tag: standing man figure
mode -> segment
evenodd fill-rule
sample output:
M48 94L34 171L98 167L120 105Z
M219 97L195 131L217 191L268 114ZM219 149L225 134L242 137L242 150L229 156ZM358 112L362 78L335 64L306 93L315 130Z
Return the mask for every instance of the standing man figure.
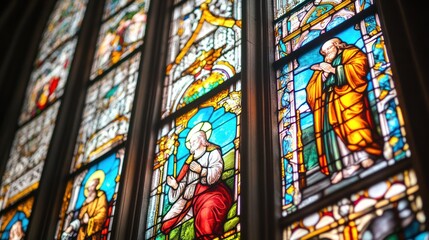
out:
M368 81L366 77L369 71L367 56L358 48L352 45L348 45L339 38L332 38L323 44L319 53L324 56L324 61L311 67L314 72L306 88L307 101L313 113L317 151L321 172L331 177L331 182L335 184L344 178L349 177L361 167L367 168L373 165L376 159L382 152L371 114L367 94Z

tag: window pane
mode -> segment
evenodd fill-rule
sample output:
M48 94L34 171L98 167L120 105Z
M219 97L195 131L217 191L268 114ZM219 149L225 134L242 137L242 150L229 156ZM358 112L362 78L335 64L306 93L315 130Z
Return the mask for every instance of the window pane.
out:
M94 83L88 90L85 106L83 113L81 125L78 136L71 172L75 171L86 164L92 161L127 139L129 123L131 114L138 77L138 72L140 61L140 52L134 56L121 64L100 79L100 81Z
M122 8L126 5L134 1L132 0L106 0L103 16L103 20L115 14ZM144 2L146 0L137 0L133 2L135 2L139 3L139 4Z
M307 0L273 0L274 6L274 19L278 19L279 18L283 15L290 12L291 10L300 4L306 1ZM322 1L317 0L315 2L319 3ZM328 2L329 5L332 2Z
M78 174L71 180L67 184L57 228L56 239L65 239L61 237L74 237L77 239L85 239L95 237L99 239L109 239L112 225L111 224L115 210L117 195L121 173L124 154L124 149L120 149L118 152L108 155L96 164ZM85 213L88 218L87 223L85 223Z
M335 204L326 207L317 212L306 217L299 221L293 223L284 230L283 239L384 239L428 239L429 233L425 225L426 216L423 211L423 202L421 197L417 194L418 188L417 179L414 171L405 171L405 172L373 185L367 189L358 192L346 198L341 199Z
M373 173L392 165L396 162L410 156L409 146L407 142L403 119L392 77L392 71L377 14L371 14L363 18L356 24L343 25L343 30L330 38L321 42L313 48L308 48L278 70L278 111L283 191L283 214L285 215L310 204Z
M138 80L144 32L146 27L146 14L149 7L148 1L107 1L104 14L115 14L102 23L91 71L87 85L86 98L69 175L67 177L66 188L55 234L55 239L110 239L113 223L125 152L124 146L127 139L135 92Z
M47 110L17 131L2 180L0 196L0 211L14 203L33 190L38 188L39 180L40 180L45 160L54 128L60 102L58 100L54 105L50 106Z
M369 0L363 1L340 0L338 1L313 1L306 4L298 10L276 22L274 27L275 33L275 43L276 47L275 56L275 61L289 54L315 39L326 32L331 30L371 6L373 4Z
M27 121L41 112L47 107L63 95L64 89L69 73L76 45L77 39L73 39L72 41L69 41L50 55L47 59L32 72L25 99L19 122L21 124Z
M174 10L171 23L169 43L167 58L167 65L162 108L162 113L164 117L195 100L232 77L237 73L241 71L241 0L219 0L206 2L191 0L178 5Z
M131 53L137 48L142 45L146 27L146 15L149 8L149 1L135 1L106 22L102 24L98 39L95 56L91 72L91 79L93 79L104 72L107 69Z
M207 234L207 236L233 239L240 238L240 159L239 151L241 107L241 89L240 82L221 92L211 99L183 115L179 116L172 122L163 126L159 133L154 163L147 218L146 239L194 239ZM175 191L171 184L167 184L168 178L172 178L181 185ZM190 170L197 166L197 170Z
M10 238L16 233L25 232L28 224L33 203L33 194L38 187L54 130L58 112L61 104L61 100L69 73L77 41L77 35L86 8L87 0L79 0L73 1L65 0L57 2L51 14L44 31L30 78L28 82L26 93L18 122L19 128L16 132L6 165L5 171L2 177L0 195L0 210L7 208L9 216L2 215L1 229L4 233L1 238L6 239ZM11 221L16 221L21 220L14 225Z
M41 44L39 51L37 63L39 63L56 48L68 39L72 37L79 31L80 27L86 8L87 0L59 0L56 4L54 12L51 15L47 26L42 39Z
M30 198L26 200L3 214L0 219L0 233L1 239L24 239L27 231L32 208L34 200L34 198Z

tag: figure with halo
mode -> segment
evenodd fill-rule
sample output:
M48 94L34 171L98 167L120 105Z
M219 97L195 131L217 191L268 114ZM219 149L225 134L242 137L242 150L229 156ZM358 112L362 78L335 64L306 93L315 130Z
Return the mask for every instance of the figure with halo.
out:
M89 177L85 185L84 196L85 194L86 198L79 212L78 218L71 222L62 235L62 239L91 239L95 240L97 239L101 239L101 231L104 223L107 217L108 208L108 204L105 192L100 189L105 177L105 173L101 170L97 170ZM76 235L77 232L77 238L73 237Z
M232 204L232 196L230 190L221 178L224 167L224 163L220 147L208 141L207 136L212 132L203 128L193 128L190 132L186 140L186 145L190 151L190 155L181 169L177 177L167 176L167 184L170 188L168 195L169 200L173 205L163 218L162 223L161 230L164 234L168 234L173 228L184 222L192 217L194 218L194 226L196 239L212 239L216 237L220 237L223 233L223 226L228 212Z

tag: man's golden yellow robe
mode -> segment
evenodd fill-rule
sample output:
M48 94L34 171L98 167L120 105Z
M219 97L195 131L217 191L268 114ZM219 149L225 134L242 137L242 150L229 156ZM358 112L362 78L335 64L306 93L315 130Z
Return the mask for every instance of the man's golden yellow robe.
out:
M314 119L314 126L317 150L321 171L327 175L332 174L333 169L331 165L338 163L338 159L330 159L325 153L337 147L332 142L326 142L328 134L335 134L346 146L352 152L363 150L372 155L378 155L382 154L380 146L377 142L376 135L372 120L367 97L367 89L368 83L366 78L369 68L366 55L356 47L348 47L342 51L332 63L332 65L335 69L335 74L330 74L324 82L323 71L315 71L306 87L307 101L313 113ZM330 132L325 128L331 128Z
M81 221L81 225L78 234L77 239L82 240L87 239L91 239L95 240L100 239L100 234L104 223L107 217L108 204L106 196L104 192L100 190L98 190L96 198L92 201L88 203L84 203L79 213L79 218ZM82 225L82 220L85 213L89 214L89 220L87 225Z

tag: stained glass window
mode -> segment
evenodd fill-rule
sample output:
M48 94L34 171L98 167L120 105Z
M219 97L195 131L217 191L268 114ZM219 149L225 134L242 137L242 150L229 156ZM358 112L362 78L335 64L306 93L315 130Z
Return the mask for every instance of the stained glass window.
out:
M111 224L114 214L121 173L124 154L124 148L117 151L104 157L96 164L78 173L67 183L59 221L57 227L56 239L62 239L65 237L76 237L78 238L90 236L97 236L101 239L106 239L110 236ZM85 213L88 217L87 227L85 225Z
M57 102L47 110L17 131L13 144L9 160L7 163L5 172L2 179L0 197L0 210L2 210L28 194L33 190L38 188L39 181L43 170L44 163L52 136L60 102Z
M368 188L358 192L350 196L339 200L336 204L328 206L319 211L291 224L283 233L284 239L397 239L428 239L429 233L425 226L426 217L423 211L423 202L421 197L417 194L418 188L417 178L413 170L409 170L398 174L386 180L375 184Z
M110 239L113 226L116 205L121 184L122 166L126 159L126 144L137 84L139 80L143 39L146 28L146 15L149 8L149 1L138 0L136 1L106 1L94 59L91 72L87 84L86 97L72 160L61 207L58 217L55 239L82 239L86 238L101 239Z
M91 79L93 79L104 72L108 68L122 59L132 52L137 48L142 45L146 26L146 16L149 6L148 1L140 0L139 1L135 1L110 18L102 24L98 39L97 48L91 72ZM104 9L107 10L109 5Z
M57 1L54 12L51 15L42 38L37 60L38 63L44 60L44 58L50 54L54 50L62 44L74 36L79 31L86 8L88 0L61 0Z
M240 134L241 99L241 86L239 82L227 90L223 90L214 97L183 115L177 116L174 121L163 126L160 130L156 148L147 219L146 239L172 238L185 239L194 239L205 235L222 239L234 239L239 237L240 205L240 156L239 152ZM179 185L177 188L169 184L171 178ZM200 171L194 170L194 166L200 166Z
M87 164L109 150L125 141L127 137L128 129L137 81L140 61L140 55L139 53L121 64L105 75L97 82L92 85L88 90L86 101L76 147L71 171L74 171Z
M274 18L277 19L281 17L286 13L289 12L299 4L300 4L307 1L304 0L273 0L274 8ZM328 2L331 3L333 2Z
M380 173L401 161L410 161L411 153L405 129L405 123L394 82L392 67L387 51L386 41L376 6L372 0L341 1L292 1L290 6L283 1L274 1L275 11L274 31L275 37L275 61L273 65L276 70L277 104L282 192L282 213L285 223L283 239L398 239L427 239L428 233L424 223L426 218L422 210L422 200L417 191L419 187L414 171L406 170L393 176L384 173L386 180L337 201L334 195L349 186L356 186L376 173ZM316 205L321 199L332 199L330 206L320 206L320 210L302 217L298 221L288 222L288 216L298 214L302 208Z
M424 160L424 122L429 119L424 109L424 91L413 94L425 79L418 43L411 30L425 28L407 20L407 8L417 4L402 1L372 0L168 0L164 1L136 0L49 0L46 6L37 1L26 7L7 3L4 19L9 25L17 11L21 17L9 38L15 40L0 66L1 85L12 91L2 128L0 154L0 239L148 239L152 240L195 239L336 239L340 240L371 239L429 239L427 202L429 198L424 169L429 166ZM16 60L22 63L22 73L17 66L9 70ZM28 54L20 47L28 43ZM33 34L35 39L24 39Z
M224 0L204 1L190 0L188 1L174 1L168 41L168 47L162 101L160 126L155 151L146 217L145 239L198 239L202 238L231 239L239 239L241 234L240 229L240 213L241 199L240 185L241 87L240 73L241 69L241 1L228 1Z
M27 87L26 93L13 143L2 179L0 194L1 225L1 239L20 238L27 230L34 199L34 192L38 189L54 129L64 90L73 59L78 37L81 22L86 9L87 0L70 1L66 0L57 2L45 28Z
M108 18L113 15L122 8L130 2L132 2L132 0L106 0L105 5L103 16L103 20ZM136 2L145 2L142 0L140 0Z
M2 240L13 239L24 239L26 235L28 228L32 208L34 200L34 198L28 198L23 202L15 206L0 217L0 232Z
M31 76L31 79L27 91L24 106L19 120L20 124L24 123L41 112L63 95L64 89L69 72L76 45L77 39L73 39L55 51L40 65L36 67Z
M296 9L292 12L283 16L276 21L275 26L275 43L276 47L275 56L276 60L288 55L292 52L296 50L339 25L357 14L362 13L365 15L372 10L363 11L369 8L373 4L372 1L363 1L342 0L338 1L311 1L306 3L303 7ZM362 35L367 34L371 34L369 30L362 30ZM377 27L380 24L373 22L371 28ZM375 30L374 34L381 29L372 29Z
M183 2L175 7L171 22L168 53L163 102L163 117L168 115L198 98L207 93L220 84L233 77L241 71L241 1L218 0L205 2L193 0Z
M344 1L338 5L327 3L323 4L316 1L308 3L301 8L283 18L275 25L278 59L277 66L279 135L280 140L283 193L283 214L286 215L312 203L350 184L354 183L403 159L410 156L409 146L407 142L403 119L392 77L392 72L378 15L374 11L374 5L368 1Z

